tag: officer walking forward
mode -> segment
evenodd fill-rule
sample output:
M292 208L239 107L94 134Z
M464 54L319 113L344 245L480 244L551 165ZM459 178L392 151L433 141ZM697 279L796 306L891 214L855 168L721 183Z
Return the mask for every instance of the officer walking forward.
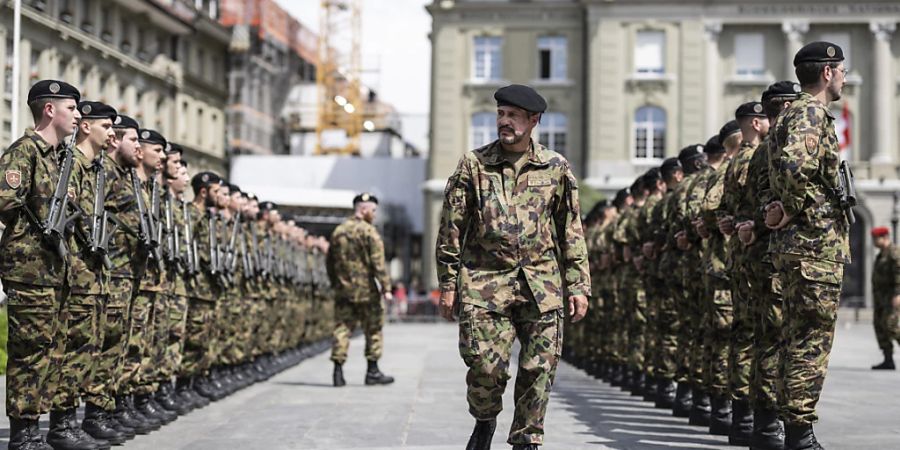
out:
M529 138L547 105L544 99L530 87L515 84L497 90L496 95L498 140L464 155L447 183L436 248L437 271L441 288L440 311L444 318L453 321L454 307L458 303L460 353L469 370L467 376L469 410L477 422L466 449L489 449L509 374L507 370L513 342L518 336L521 346L514 398L515 412L508 440L515 450L536 449L543 441L544 417L562 345L563 298L568 296L570 317L574 323L586 315L590 285L587 252L581 223L576 182L567 159Z

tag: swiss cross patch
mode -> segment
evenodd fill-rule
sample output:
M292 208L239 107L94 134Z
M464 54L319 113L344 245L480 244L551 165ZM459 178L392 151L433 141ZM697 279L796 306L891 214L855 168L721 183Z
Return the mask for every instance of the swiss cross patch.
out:
M816 152L818 144L818 136L812 134L808 134L805 138L805 143L808 153L812 154Z
M21 172L17 170L7 170L5 174L5 180L8 186L12 189L17 189L21 184Z

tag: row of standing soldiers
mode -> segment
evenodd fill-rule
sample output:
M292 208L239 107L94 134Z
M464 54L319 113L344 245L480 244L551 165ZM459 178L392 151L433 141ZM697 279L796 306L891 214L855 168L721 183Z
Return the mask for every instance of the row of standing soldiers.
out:
M0 156L0 219L5 227L0 244L0 275L8 300L9 326L6 409L11 422L10 449L103 449L156 429L180 416L299 362L330 333L333 311L329 280L324 271L328 242L307 233L292 221L282 219L274 202L262 202L211 172L202 172L189 179L182 148L104 103L81 100L78 89L62 81L44 80L31 87L27 100L36 124ZM38 418L49 411L51 424L46 439L39 431ZM85 418L79 425L75 411L82 399L85 404ZM193 202L184 198L189 187L193 190Z
M729 436L729 443L759 449L820 448L811 429L831 346L843 264L849 262L847 235L852 218L852 181L846 164L840 164L831 115L822 102L796 83L785 81L770 85L759 100L740 105L733 119L704 144L690 145L640 177L608 203L602 203L589 212L585 223L593 283L592 312L582 323L571 325L564 356L589 373L646 399L695 425L708 426L711 434ZM833 44L821 48L833 75L840 67ZM780 243L794 239L819 246L805 254ZM799 197L790 215L772 216L769 210L792 202ZM800 175L806 178L801 186L796 180Z

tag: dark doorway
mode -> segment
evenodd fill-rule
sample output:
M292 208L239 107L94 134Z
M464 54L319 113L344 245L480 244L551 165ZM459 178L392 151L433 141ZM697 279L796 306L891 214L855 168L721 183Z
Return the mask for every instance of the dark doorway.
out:
M866 280L865 267L868 250L866 247L866 231L869 227L865 216L858 212L855 214L856 222L850 227L850 246L852 262L845 267L842 291L842 297L841 306L852 307L865 307L865 284Z

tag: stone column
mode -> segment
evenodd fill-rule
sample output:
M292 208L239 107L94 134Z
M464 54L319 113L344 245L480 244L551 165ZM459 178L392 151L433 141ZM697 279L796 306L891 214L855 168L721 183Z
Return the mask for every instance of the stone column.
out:
M705 101L705 138L717 133L721 125L720 109L721 97L721 88L723 81L720 76L719 64L720 58L718 44L719 35L722 29L722 24L719 22L704 22L704 40L706 92Z
M796 77L793 64L794 55L804 46L803 36L809 31L809 21L791 20L793 21L786 21L782 23L782 29L785 34L786 48L785 46L786 60L785 73L786 79L796 81Z
M873 97L873 111L874 123L872 163L890 163L894 160L893 133L892 124L894 120L893 103L893 95L887 95L894 91L892 77L893 69L892 56L890 46L892 35L896 28L896 23L889 21L870 22L870 29L873 34L873 92L877 93Z

